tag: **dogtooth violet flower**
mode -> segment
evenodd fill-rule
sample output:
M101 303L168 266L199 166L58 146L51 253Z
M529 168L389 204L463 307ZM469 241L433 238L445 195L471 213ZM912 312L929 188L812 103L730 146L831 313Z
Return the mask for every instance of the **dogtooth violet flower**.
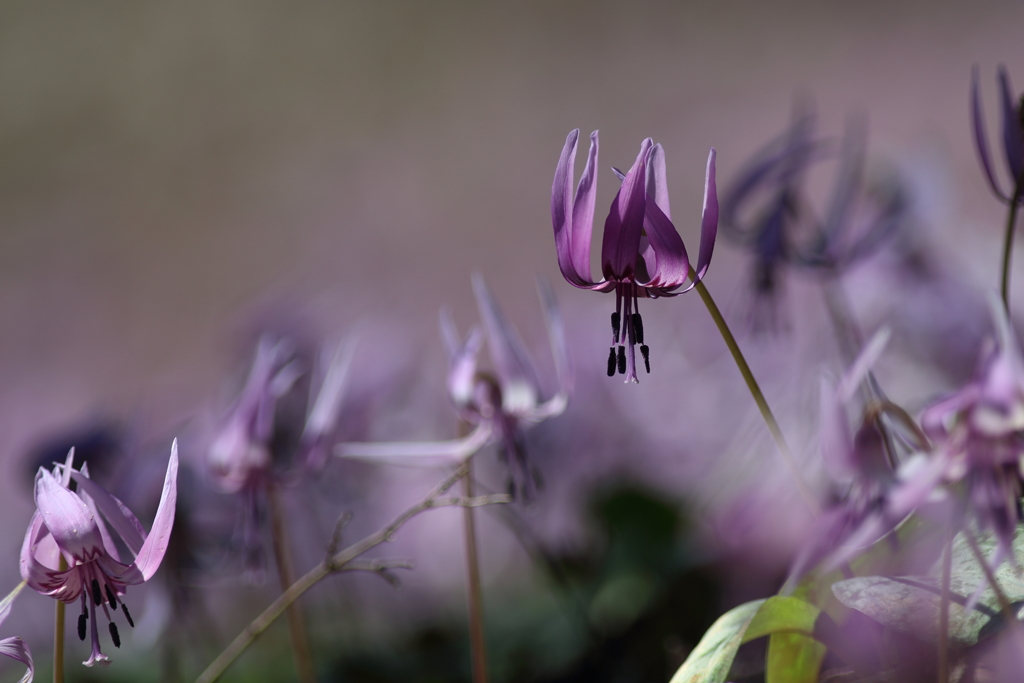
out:
M561 316L549 286L541 280L539 288L553 354L558 387L549 399L542 400L538 371L518 333L505 317L481 276L474 275L473 286L483 326L474 326L465 339L461 338L449 314L443 310L441 317L441 331L449 352L448 392L461 420L472 427L470 434L458 439L439 442L381 443L344 443L337 451L340 456L404 464L432 465L462 462L493 441L498 444L500 456L506 461L510 471L510 488L528 496L537 482L536 472L528 463L521 436L522 428L562 413L567 406L572 380L567 348ZM482 372L478 366L478 356L486 338L494 373Z
M696 269L691 266L682 240L672 223L666 179L664 150L649 138L644 140L634 164L621 178L621 184L605 222L601 255L603 280L595 281L591 278L590 255L596 191L596 169L598 161L598 131L591 133L589 152L584 170L574 193L571 187L579 132L577 128L569 133L556 168L552 189L552 216L558 265L565 280L577 288L616 293L616 306L611 318L613 335L608 361L608 375L625 374L627 382L637 382L635 348L639 343L646 370L650 372L649 349L644 342L643 326L638 307L638 299L672 296L689 280L687 291L703 278L710 263L717 231L719 213L715 179L715 149L711 148L707 162L700 244Z
M850 118L837 154L833 140L814 135L816 117L812 109L799 106L789 129L754 156L725 193L722 201L721 222L726 235L748 247L753 255L753 277L755 328L760 327L759 316L768 315L770 326L774 326L774 301L778 291L780 271L786 266L798 267L829 276L834 276L874 252L885 240L894 236L906 213L905 193L898 182L864 183L865 125L856 118ZM804 179L811 167L824 160L838 157L838 168L832 193L823 218L816 217L804 194Z
M27 667L26 672L17 683L32 683L34 676L34 664L29 646L19 637L0 638L0 653L23 664ZM26 584L23 580L9 595L0 602L0 625L6 620L10 613L14 600Z
M976 66L972 71L971 102L971 118L975 142L982 168L992 190L996 196L1006 203L1024 203L1024 131L1024 97L1015 109L1008 73L1004 65L999 67L1000 100L1002 119L1002 145L1011 181L1009 193L1005 192L997 180L990 154L981 102L978 70Z
M242 391L209 447L207 463L219 487L226 493L261 488L267 478L274 476L274 465L285 456L274 452L277 439L275 419L278 403L292 389L303 372L287 341L276 341L264 336L258 344L252 368ZM341 405L346 378L353 352L353 343L339 345L325 372L320 372L320 390L308 409L292 462L313 469L322 468Z
M105 664L110 660L100 649L97 612L101 609L107 620L109 633L115 647L120 647L120 636L111 614L120 607L130 627L134 624L123 599L127 586L144 583L155 574L167 550L174 520L177 491L178 454L176 439L172 445L160 500L151 530L148 535L132 512L118 499L90 479L86 464L79 470L72 469L73 450L64 463L55 465L52 473L44 468L39 469L35 484L36 511L32 517L22 546L20 564L22 578L36 591L67 603L81 600L82 612L78 620L78 636L84 641L88 625L91 635L92 653L84 665ZM116 534L135 558L130 564L122 563L115 542ZM68 568L60 569L61 556ZM77 490L70 490L73 481Z

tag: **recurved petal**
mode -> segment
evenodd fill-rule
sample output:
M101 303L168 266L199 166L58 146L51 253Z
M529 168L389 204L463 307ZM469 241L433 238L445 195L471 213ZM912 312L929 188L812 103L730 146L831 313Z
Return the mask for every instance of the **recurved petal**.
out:
M711 147L707 163L701 226L701 240L699 249L695 281L699 281L704 277L711 261L718 229L719 213L719 206L716 183L716 149Z
M169 545L175 514L176 503L178 460L178 448L176 439L172 442L171 451L160 500L151 530L135 560L134 565L141 573L143 580L149 580L157 570Z
M0 639L0 654L4 655L22 663L28 667L26 672L19 681L19 683L32 683L34 675L34 666L29 646L20 637L11 637Z
M650 260L646 260L648 267L651 271L649 280L645 282L638 282L641 286L671 289L683 285L691 271L685 246L674 225L658 204L652 201L649 193L646 205L644 225L653 255L654 266L651 270Z
M600 285L590 280L590 249L596 185L596 165L598 154L598 140L596 130L591 136L591 144L588 162L574 197L572 188L572 180L579 130L575 129L569 133L557 164L552 189L552 218L558 263L563 276L570 284L582 288L593 288Z
M461 342L448 309L442 309L440 316L441 330L450 354L449 369L447 384L449 395L453 403L460 408L467 407L472 401L474 389L478 354L483 342L483 333L477 325L472 328L465 342Z
M304 432L304 438L310 438L314 439L331 430L337 420L341 405L348 372L354 354L355 340L351 338L338 346L329 365L321 387L316 399L307 419Z
M643 142L639 153L633 165L627 173L614 199L605 224L602 246L602 266L605 280L628 281L634 277L641 236L643 230L646 202L646 170L647 162L653 143L648 137Z
M1012 92L1008 74L1005 66L1000 66L999 73L1003 122L1003 134L1006 159L1015 183L1020 183L1024 178L1024 140L1022 140L1021 121L1014 106Z
M521 338L516 330L507 320L480 274L475 272L472 279L475 297L487 336L490 354L502 391L502 411L513 414L522 414L533 409L537 404L539 383L535 365L529 355Z
M989 150L980 93L978 67L974 66L972 70L971 101L971 114L972 128L976 147L982 168L993 192L999 197L1008 202L1010 199L999 186L993 171Z
M104 553L103 543L93 514L78 496L62 486L49 472L41 468L37 476L35 491L35 501L43 522L60 548L74 557L81 559Z
M538 289L545 316L558 384L557 394L537 408L538 418L543 419L562 413L567 405L569 396L572 392L573 380L572 365L565 333L564 324L560 309L549 282L543 278L538 278Z
M466 437L454 440L434 442L391 442L366 443L352 442L339 444L335 450L336 456L415 467L432 467L444 465L459 464L476 453L487 444L493 434L493 426L491 420L484 420Z

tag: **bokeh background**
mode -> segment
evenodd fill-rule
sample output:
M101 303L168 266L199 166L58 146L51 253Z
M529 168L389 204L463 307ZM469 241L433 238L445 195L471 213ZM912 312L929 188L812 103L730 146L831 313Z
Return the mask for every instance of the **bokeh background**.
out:
M343 423L346 440L450 439L456 426L444 390L447 359L437 333L437 311L447 305L463 331L477 319L469 275L481 272L546 369L552 367L533 281L539 275L552 280L566 320L578 381L569 411L529 433L527 444L548 485L536 502L518 508L533 554L499 520L482 516L485 589L496 679L562 680L606 671L608 680L666 679L714 616L732 603L775 591L808 520L709 318L696 296L647 303L644 310L654 372L634 387L603 377L611 297L572 289L558 276L548 206L554 165L569 129L602 130L599 210L609 204L617 185L607 166L629 166L643 137L652 136L666 147L675 222L695 254L706 154L716 146L721 189L755 151L786 128L795 96L814 98L823 131L838 135L851 112L867 116L869 166L904 182L911 205L901 257L878 256L843 280L864 330L890 324L895 337L878 370L889 395L913 410L967 376L989 325L983 295L995 288L1004 213L981 178L968 126L970 67L980 66L991 139L996 138L996 64L1024 85L1021 3L858 2L416 3L385 0L373 3L180 2L163 4L6 2L0 6L0 428L6 583L17 583L16 555L31 509L31 475L42 452L91 439L115 453L111 486L152 507L171 436L181 437L201 542L188 576L189 604L203 606L211 635L163 619L178 596L147 586L128 595L152 628L138 630L107 672L71 672L130 680L190 677L274 595L273 583L241 585L229 552L234 503L213 493L201 467L208 438L242 381L259 331L287 332L314 346L354 335L358 343ZM332 578L306 603L324 680L461 680L467 676L459 512L440 511L416 521L388 551L418 561L399 593L370 576ZM732 324L811 479L826 486L815 456L818 378L842 366L815 281L787 275L779 305L784 325L776 334L749 334L749 255L721 237L707 282ZM336 514L353 510L350 539L371 531L421 493L439 474L339 462L289 499L299 569L317 562ZM231 672L235 679L291 677L284 629L277 628ZM51 602L33 594L21 598L10 621L47 660ZM901 275L907 252L929 263L927 279ZM501 489L502 475L488 453L480 478ZM828 168L810 184L812 200L825 201Z

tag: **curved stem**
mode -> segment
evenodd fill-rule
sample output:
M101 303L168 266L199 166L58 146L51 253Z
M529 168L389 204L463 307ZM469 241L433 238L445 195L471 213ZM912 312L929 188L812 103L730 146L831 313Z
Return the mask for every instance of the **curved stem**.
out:
M802 498L811 510L816 514L820 514L821 510L810 489L796 465L795 459L773 414L736 341L716 304L702 281L698 281L695 286L726 344L760 412L785 463L792 475Z
M1011 198L1004 238L1001 279L1001 296L1005 308L1009 313L1009 285L1011 256L1015 230L1015 226L1017 214L1024 190L1024 183L1018 182Z

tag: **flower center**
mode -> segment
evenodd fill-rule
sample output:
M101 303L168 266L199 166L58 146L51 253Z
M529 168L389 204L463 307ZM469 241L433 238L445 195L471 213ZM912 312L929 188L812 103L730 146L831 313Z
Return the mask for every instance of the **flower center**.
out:
M635 345L639 344L646 371L650 374L649 348L644 342L644 333L642 319L639 313L637 287L632 283L620 283L616 288L616 309L611 316L613 336L608 360L607 373L610 378L617 373L627 375L626 381L637 382L635 362Z

